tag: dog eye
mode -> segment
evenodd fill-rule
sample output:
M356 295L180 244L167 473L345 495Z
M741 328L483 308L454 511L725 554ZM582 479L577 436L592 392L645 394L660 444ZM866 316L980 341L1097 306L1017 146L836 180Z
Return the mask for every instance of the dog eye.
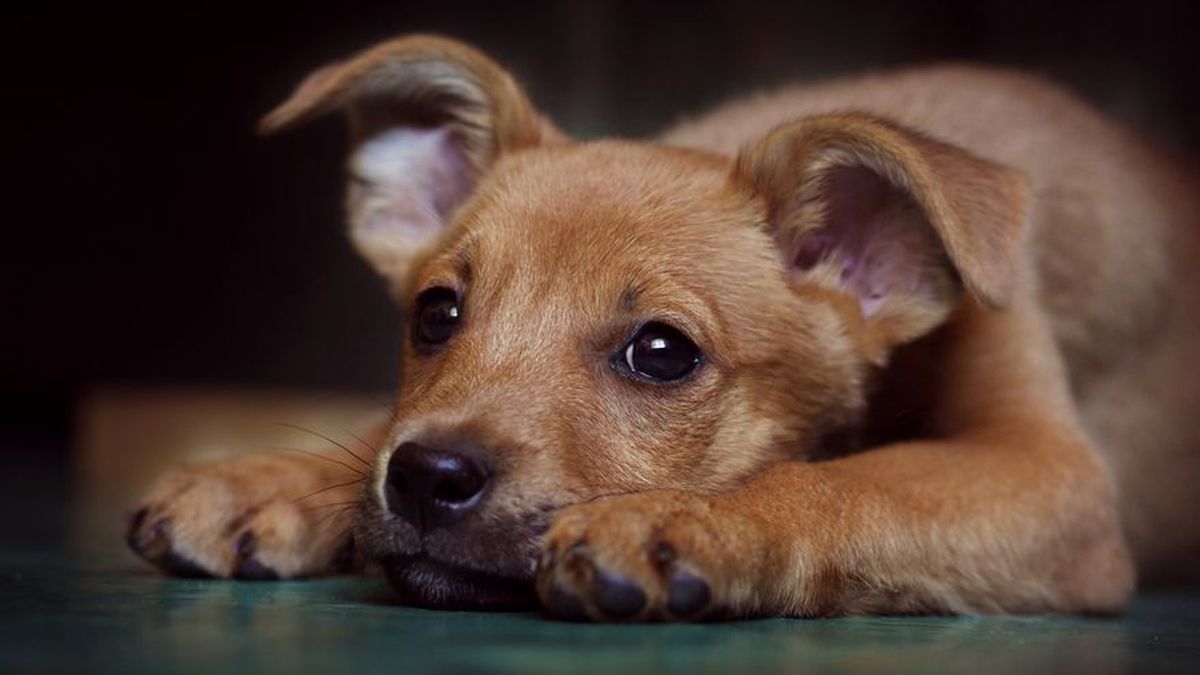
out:
M417 343L429 346L442 344L452 336L459 323L461 312L457 295L452 289L441 287L434 287L425 291L418 297L416 318L414 326L414 338Z
M699 348L688 338L678 330L666 324L651 322L642 327L623 349L623 365L631 372L645 379L661 382L677 381L692 373L700 362L701 354Z

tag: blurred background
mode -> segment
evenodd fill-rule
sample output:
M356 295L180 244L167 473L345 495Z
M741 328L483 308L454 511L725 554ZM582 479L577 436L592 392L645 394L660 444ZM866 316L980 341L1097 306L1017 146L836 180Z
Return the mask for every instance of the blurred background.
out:
M252 133L256 117L282 99L309 70L398 32L439 31L476 43L516 73L539 106L569 131L580 136L645 135L723 98L794 80L935 61L968 60L1030 68L1063 81L1166 148L1193 156L1200 147L1200 2L1026 2L1021 0L822 2L576 0L329 2L282 2L110 2L81 5L28 3L6 12L7 201L16 204L3 245L4 341L0 356L0 429L7 452L22 452L21 470L9 472L5 483L25 483L36 465L57 477L73 435L91 434L115 413L92 414L114 398L149 405L159 392L238 389L385 393L396 381L402 317L342 237L340 189L344 131L340 120L330 119L281 137L261 140ZM121 433L151 443L150 419L131 418Z

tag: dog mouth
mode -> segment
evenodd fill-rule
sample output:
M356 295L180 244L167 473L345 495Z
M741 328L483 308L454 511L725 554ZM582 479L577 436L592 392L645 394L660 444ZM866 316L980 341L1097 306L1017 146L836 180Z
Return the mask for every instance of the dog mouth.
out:
M532 580L512 578L479 571L437 560L425 555L390 556L381 563L385 576L403 604L430 609L451 610L504 611L536 608L537 600Z

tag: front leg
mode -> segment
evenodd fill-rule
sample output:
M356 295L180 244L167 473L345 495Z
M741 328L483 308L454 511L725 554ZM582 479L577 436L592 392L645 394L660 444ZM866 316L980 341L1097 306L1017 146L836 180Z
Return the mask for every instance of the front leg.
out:
M258 453L226 460L182 466L162 477L140 501L128 523L127 542L136 554L165 571L179 576L254 579L296 578L334 572L349 568L355 560L351 530L353 517L370 457L361 450L354 459L317 454Z
M786 463L773 467L739 490L711 497L669 490L613 497L564 509L547 535L538 578L538 593L549 610L562 615L605 620L650 619L675 620L714 616L816 616L861 613L1111 612L1121 609L1131 593L1134 573L1117 524L1112 490L1097 457L1085 444L1065 442L1054 434L1031 434L1026 426L1022 447L980 439L896 445L820 464Z

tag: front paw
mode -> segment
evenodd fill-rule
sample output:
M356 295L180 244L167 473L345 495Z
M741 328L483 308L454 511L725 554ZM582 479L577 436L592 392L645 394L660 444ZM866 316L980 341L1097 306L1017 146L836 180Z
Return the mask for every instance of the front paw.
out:
M537 589L544 606L552 613L565 618L604 620L695 620L735 610L741 594L736 587L754 583L754 560L760 546L753 523L719 511L712 497L676 491L659 491L611 497L563 509L547 533L538 566Z
M314 471L306 464L285 456L255 455L235 459L184 467L165 475L151 490L129 519L125 541L136 554L163 570L177 576L200 578L212 577L264 580L299 577L335 571L353 558L350 530L355 481L334 473Z

